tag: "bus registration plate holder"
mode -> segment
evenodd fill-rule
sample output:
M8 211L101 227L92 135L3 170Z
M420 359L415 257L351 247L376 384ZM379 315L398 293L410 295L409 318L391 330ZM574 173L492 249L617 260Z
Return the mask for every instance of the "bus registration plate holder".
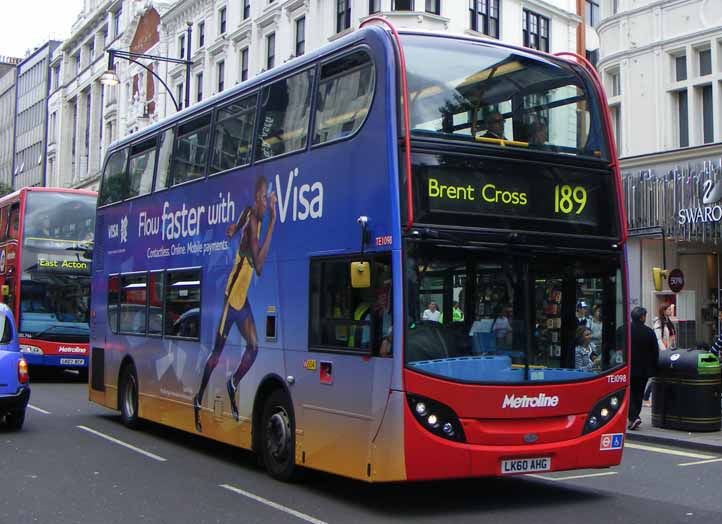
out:
M60 364L63 365L82 365L86 362L82 359L66 358L61 358L60 360Z
M551 457L538 457L536 458L508 459L501 462L501 474L506 475L521 474L537 472L551 471Z

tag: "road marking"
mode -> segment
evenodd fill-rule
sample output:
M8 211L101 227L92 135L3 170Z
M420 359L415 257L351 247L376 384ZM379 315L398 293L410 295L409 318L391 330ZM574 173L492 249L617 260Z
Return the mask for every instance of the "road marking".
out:
M698 465L712 463L718 462L722 462L722 458L717 458L715 459L705 460L693 462L683 463L678 464L678 466L683 466L681 467L687 466Z
M327 524L326 522L297 511L259 496L227 484L221 484L220 487L246 497L258 502L289 514L307 522L314 524Z
M525 475L527 476L545 480L560 481L581 479L599 477L615 475L620 473L612 470L611 472L607 472L588 474L567 476L563 477L553 477L535 474Z
M710 459L717 458L713 455L707 455L676 450L652 446L649 446L631 443L626 443L625 448L637 449L671 455L680 456L698 459Z
M127 448L131 450L146 456L160 462L165 462L166 459L152 453L139 448L110 436L82 425L77 425L78 428L85 431Z
M47 411L30 404L28 404L28 407L35 411L39 412L43 414L48 415L52 413L48 411Z

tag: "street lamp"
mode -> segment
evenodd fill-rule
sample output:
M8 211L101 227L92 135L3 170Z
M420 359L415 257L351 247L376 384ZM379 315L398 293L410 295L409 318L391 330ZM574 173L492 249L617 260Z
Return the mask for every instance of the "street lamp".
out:
M136 59L144 59L165 62L176 64L184 64L186 68L185 107L190 106L190 70L192 65L191 56L191 48L192 22L187 22L187 37L186 59L178 58L164 57L113 49L108 50L109 59L108 64L108 70L102 74L99 80L101 84L108 86L117 86L120 82L115 70L114 62L115 58L121 58L138 65L144 68L158 80L166 89L177 111L182 110L172 91L163 79L150 68Z

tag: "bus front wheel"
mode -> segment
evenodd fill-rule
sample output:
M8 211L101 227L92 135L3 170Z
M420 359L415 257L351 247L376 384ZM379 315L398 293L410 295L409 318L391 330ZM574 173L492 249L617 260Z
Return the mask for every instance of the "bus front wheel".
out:
M275 390L266 400L264 406L261 427L261 451L263 462L268 472L272 477L282 481L288 481L294 478L296 469L295 464L295 424L291 402L284 390Z
M121 374L120 387L120 393L119 397L120 401L121 420L124 425L129 428L134 429L138 428L139 424L138 409L138 386L137 375L134 366L128 365L123 370Z

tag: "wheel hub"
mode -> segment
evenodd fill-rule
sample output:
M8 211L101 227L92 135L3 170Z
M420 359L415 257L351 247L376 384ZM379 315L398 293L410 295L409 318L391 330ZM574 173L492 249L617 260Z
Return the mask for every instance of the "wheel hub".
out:
M270 417L266 430L267 436L268 449L271 455L276 459L282 459L288 452L290 441L290 420L285 410L280 409Z

